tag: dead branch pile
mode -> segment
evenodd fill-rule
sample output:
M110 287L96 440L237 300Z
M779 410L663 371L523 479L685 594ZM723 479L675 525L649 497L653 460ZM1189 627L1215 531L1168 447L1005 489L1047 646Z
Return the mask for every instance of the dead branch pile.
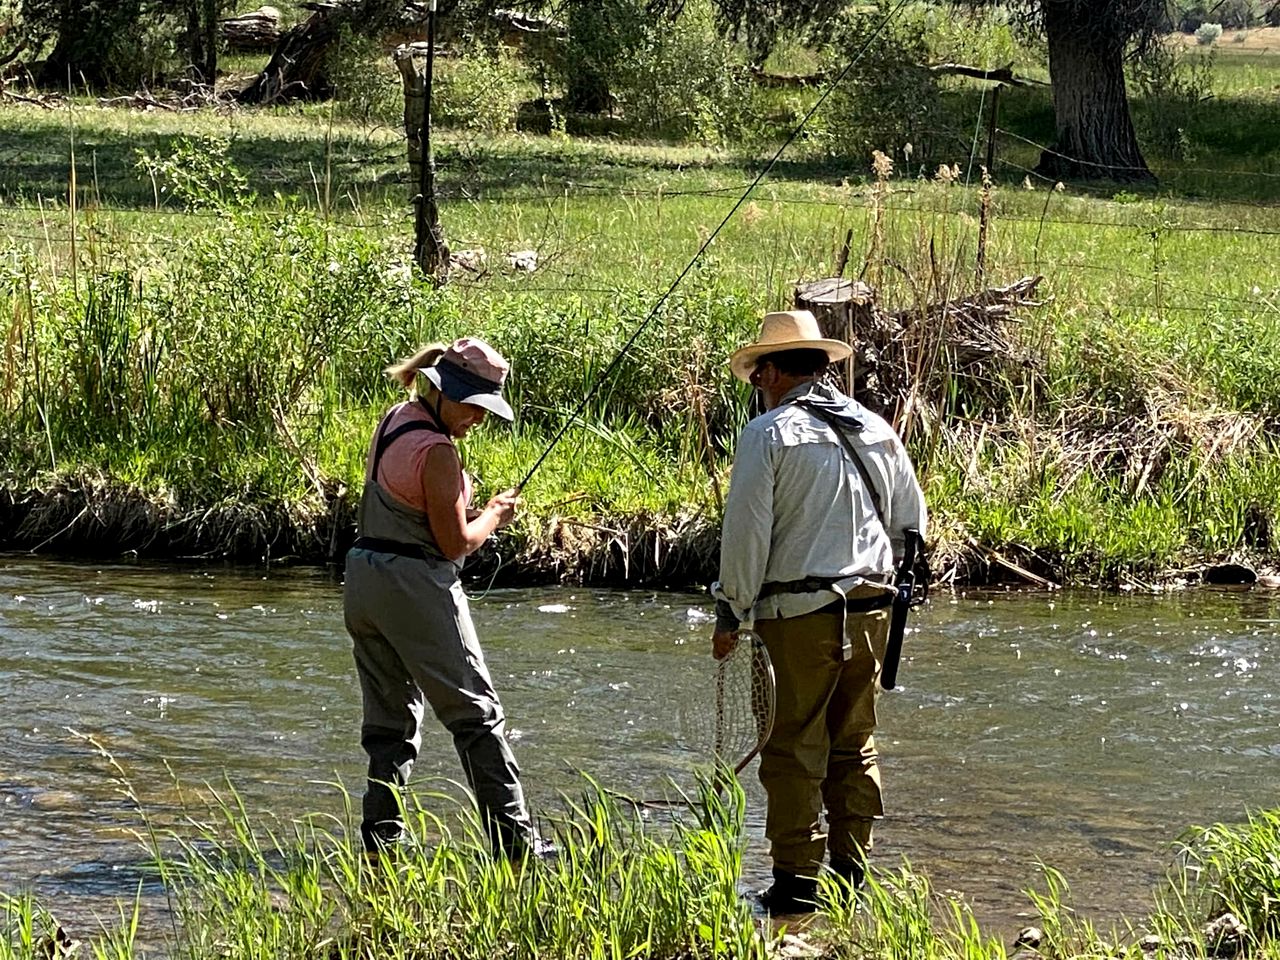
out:
M44 93L22 94L6 88L4 82L0 79L0 102L21 103L40 107L51 110L60 108L65 102L65 97L56 93Z
M1024 384L1033 374L1037 363L1012 332L1023 311L1043 305L1034 296L1042 277L1025 277L1010 285L891 313L879 308L874 291L864 283L834 278L799 284L795 292L796 306L814 311L826 336L847 341L855 351L842 373L843 384L866 406L895 423L914 410L941 416L958 391L999 401L1009 388Z
M211 107L232 108L236 105L233 98L217 94L212 86L190 82L185 89L167 90L159 94L153 93L144 86L131 95L101 98L97 102L100 107L122 107L144 111L193 112Z
M1150 371L1137 409L1117 410L1085 406L1075 408L1058 426L1049 464L1063 489L1068 489L1088 473L1119 479L1134 498L1159 484L1169 466L1179 462L1196 464L1197 474L1254 446L1267 428L1262 417L1224 409L1207 398L1193 398L1195 390L1171 373L1161 375ZM1195 477L1186 482L1187 493L1194 485Z

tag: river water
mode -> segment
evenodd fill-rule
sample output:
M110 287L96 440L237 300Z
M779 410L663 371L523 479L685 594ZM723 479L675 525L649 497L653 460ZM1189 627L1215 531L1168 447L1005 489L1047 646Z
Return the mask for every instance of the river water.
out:
M878 832L877 861L890 864L905 856L939 888L963 892L984 921L1007 933L1023 923L1042 860L1065 873L1077 909L1100 921L1145 914L1178 834L1187 824L1241 820L1247 809L1273 805L1280 753L1280 674L1276 636L1280 599L1270 594L1198 590L1165 595L940 593L916 616L897 690L881 699L880 732L889 816ZM363 767L358 745L358 698L337 584L319 570L253 571L165 566L89 566L17 557L0 560L0 893L32 890L61 917L103 917L136 892L146 857L129 832L141 822L122 791L122 773L142 805L161 819L206 783L232 782L252 813L342 812L338 782L358 793ZM610 788L641 796L661 791L665 776L681 776L691 761L675 717L707 688L710 604L700 595L559 588L493 591L472 605L533 805L554 810L560 791L576 792L582 770ZM425 791L461 774L448 737L432 725L414 779ZM760 788L749 775L751 848L744 887L767 878Z

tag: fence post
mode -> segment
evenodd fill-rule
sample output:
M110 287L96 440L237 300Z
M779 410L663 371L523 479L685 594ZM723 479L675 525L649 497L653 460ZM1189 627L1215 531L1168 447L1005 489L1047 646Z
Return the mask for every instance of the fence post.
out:
M449 251L440 221L436 192L434 159L431 148L431 95L434 67L436 0L431 0L428 12L425 72L419 72L414 58L420 44L403 44L395 50L394 60L402 76L405 100L404 119L411 173L416 187L413 202L415 209L415 237L414 260L425 275L438 281L446 277L449 261Z
M986 158L986 169L994 178L995 170L996 146L995 146L998 127L998 113L1000 93L1004 85L997 82L992 93L992 101L988 127Z

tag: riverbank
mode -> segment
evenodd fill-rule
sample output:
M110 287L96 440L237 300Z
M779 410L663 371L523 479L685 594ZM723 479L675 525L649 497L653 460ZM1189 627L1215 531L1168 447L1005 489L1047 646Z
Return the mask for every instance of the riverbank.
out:
M6 184L0 302L6 337L0 364L0 546L86 556L213 557L256 563L332 561L350 539L367 439L381 411L395 399L380 370L421 343L476 332L513 359L514 428L489 425L463 449L482 495L521 478L742 188L745 164L709 150L523 136L442 143L443 214L456 251L473 253L441 290L418 281L408 267L395 138L290 114L147 116L83 107L70 118L78 128L76 206ZM962 582L1038 577L1056 583L1153 584L1226 560L1275 564L1273 526L1280 513L1280 458L1270 432L1280 413L1280 269L1270 251L1280 220L1277 209L1151 195L1078 193L1028 182L966 187L964 174L860 176L814 162L783 171L743 207L526 489L525 517L472 569L505 582L705 583L712 574L719 509L738 431L751 413L747 392L727 375L727 353L753 336L762 311L791 301L795 282L834 274L843 244L887 317L925 316L902 362L922 372L895 409L934 509L933 549L946 579ZM985 329L1001 350L973 357L953 311L929 312L1030 275L1043 276L1034 296ZM65 116L1 107L38 155L66 137ZM984 209L983 281L973 275ZM126 189L127 180L157 200L148 210Z
M49 489L0 490L0 541L8 551L99 561L127 559L230 562L253 566L302 564L340 569L355 535L354 504L346 494L300 505L231 502L185 510L180 502L102 480L59 481ZM517 530L501 535L468 560L464 579L501 587L559 584L697 589L716 579L719 559L719 523L714 515L687 513L675 516L545 517L522 521ZM933 561L937 580L954 586L1007 585L1053 589L1074 584L1025 548L1001 552L976 540L961 544L935 540ZM1204 557L1175 569L1153 570L1142 575L1126 573L1103 585L1145 589L1185 586L1202 583L1280 586L1270 555L1257 551L1225 561Z

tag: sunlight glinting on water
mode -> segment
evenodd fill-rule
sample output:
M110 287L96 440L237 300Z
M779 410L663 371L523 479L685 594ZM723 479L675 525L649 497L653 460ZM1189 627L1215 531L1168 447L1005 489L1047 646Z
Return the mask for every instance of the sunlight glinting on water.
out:
M966 893L984 918L1015 927L1042 860L1064 871L1082 913L1104 919L1144 909L1177 835L1187 824L1241 819L1246 808L1272 804L1280 746L1280 674L1273 649L1280 602L1269 594L1203 591L1154 596L1077 593L1048 595L938 594L913 623L898 689L880 699L880 735L888 816L877 833L876 859L892 863L904 856L941 886ZM287 817L318 810L342 816L340 784L359 790L358 694L335 581L316 571L260 572L166 566L91 567L22 558L0 567L0 680L6 692L0 750L0 890L30 889L88 917L108 898L132 897L146 857L129 832L141 824L122 777L156 825L181 830L184 816L232 784L250 811ZM671 779L686 785L699 754L682 737L681 718L708 690L711 608L704 595L576 589L492 591L473 608L532 802L546 810L580 786L579 771L629 796L663 795ZM414 782L424 797L462 775L448 736L433 724L427 731ZM767 869L761 789L748 771L750 846L744 887L765 882Z

